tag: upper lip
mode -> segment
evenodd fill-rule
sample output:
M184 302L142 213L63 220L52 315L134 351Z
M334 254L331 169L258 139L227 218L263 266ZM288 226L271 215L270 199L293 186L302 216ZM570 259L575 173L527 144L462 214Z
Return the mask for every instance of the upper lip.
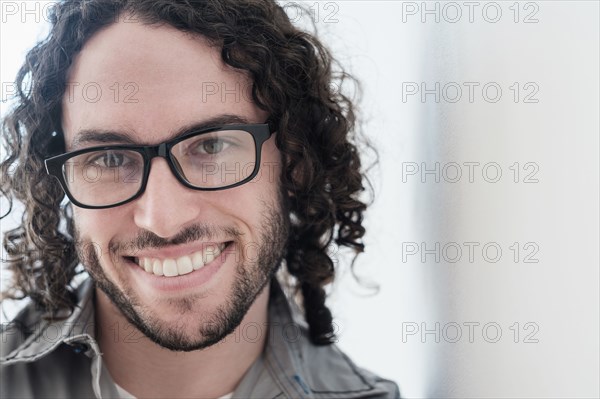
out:
M122 255L125 257L150 258L166 259L169 258L176 258L194 253L203 250L208 247L216 245L220 245L228 243L230 241L212 241L210 242L197 243L193 245L185 245L175 246L153 249L146 249L138 252Z

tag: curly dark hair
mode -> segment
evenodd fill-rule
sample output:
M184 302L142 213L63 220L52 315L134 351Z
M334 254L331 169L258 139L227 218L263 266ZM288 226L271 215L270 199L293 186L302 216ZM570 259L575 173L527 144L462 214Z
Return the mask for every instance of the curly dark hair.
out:
M132 15L149 25L167 24L187 33L203 36L220 49L223 61L230 66L248 72L253 82L251 94L254 102L270 114L276 125L276 144L285 162L281 180L283 192L289 193L287 199L291 226L285 258L285 264L302 305L314 344L330 344L335 338L331 313L325 304L326 295L324 287L333 280L336 268L327 247L334 245L352 250L352 266L357 255L365 249L362 240L365 230L362 217L368 203L360 197L368 184L357 149L358 144L368 145L360 133L354 100L340 90L345 81L358 88L358 82L341 68L329 52L314 35L298 29L290 21L283 8L271 0L65 0L55 5L50 13L51 30L47 38L30 51L16 78L17 93L15 106L2 122L3 142L8 155L0 165L3 178L0 189L8 199L11 211L14 198L25 205L21 224L5 234L3 245L9 257L7 265L13 276L12 284L4 296L12 299L28 297L50 315L75 306L71 283L78 270L79 261L73 238L73 223L71 205L61 206L64 194L57 181L46 174L43 162L54 131L61 130L61 101L65 92L68 67L89 38L102 28L112 24L125 15Z

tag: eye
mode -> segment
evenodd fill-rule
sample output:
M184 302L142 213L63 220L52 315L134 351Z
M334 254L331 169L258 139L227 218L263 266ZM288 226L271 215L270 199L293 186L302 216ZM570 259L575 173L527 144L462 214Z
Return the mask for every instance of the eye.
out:
M176 144L171 150L171 154L177 158L181 162L188 162L183 160L185 158L193 162L210 162L227 158L233 158L245 155L247 151L254 152L254 142L251 135L244 131L228 130L222 131L196 134Z
M223 140L219 139L208 139L200 143L199 147L205 152L212 155L216 154L222 151L225 144Z
M218 155L227 150L232 145L230 141L221 137L213 137L209 138L205 138L197 141L193 144L188 147L187 151L189 155L196 156L201 156L206 155L213 156Z
M90 159L89 163L103 168L118 168L122 167L126 165L132 161L130 157L126 153L122 152L114 151L106 151Z
M123 154L113 153L115 152L110 152L105 154L101 161L103 161L105 166L110 167L118 167L122 165L123 163L124 158Z

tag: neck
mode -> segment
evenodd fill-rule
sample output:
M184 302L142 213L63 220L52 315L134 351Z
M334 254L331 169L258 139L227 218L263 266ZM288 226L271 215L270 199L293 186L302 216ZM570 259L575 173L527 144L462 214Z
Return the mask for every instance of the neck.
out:
M261 354L266 340L266 334L258 334L257 339L243 339L244 326L251 325L266 326L269 291L268 284L252 305L240 325L232 333L219 343L205 349L188 352L174 352L161 347L150 340L125 319L123 315L103 292L96 287L96 324L98 328L98 340L103 356L103 360L114 381L135 397L167 397L171 398L190 397L216 398L234 391L245 373Z

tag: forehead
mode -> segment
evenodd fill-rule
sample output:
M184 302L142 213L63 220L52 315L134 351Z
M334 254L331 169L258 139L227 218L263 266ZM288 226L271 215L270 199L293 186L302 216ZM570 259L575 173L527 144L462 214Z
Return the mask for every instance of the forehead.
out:
M81 50L69 71L67 89L63 98L63 115L62 124L68 146L81 130L96 130L124 132L144 142L159 142L180 127L208 120L220 114L239 115L251 121L261 122L265 116L253 103L249 94L251 82L246 75L224 64L220 56L220 49L213 47L203 37L193 37L168 26L148 26L137 22L131 23L119 22L108 27L94 35Z

